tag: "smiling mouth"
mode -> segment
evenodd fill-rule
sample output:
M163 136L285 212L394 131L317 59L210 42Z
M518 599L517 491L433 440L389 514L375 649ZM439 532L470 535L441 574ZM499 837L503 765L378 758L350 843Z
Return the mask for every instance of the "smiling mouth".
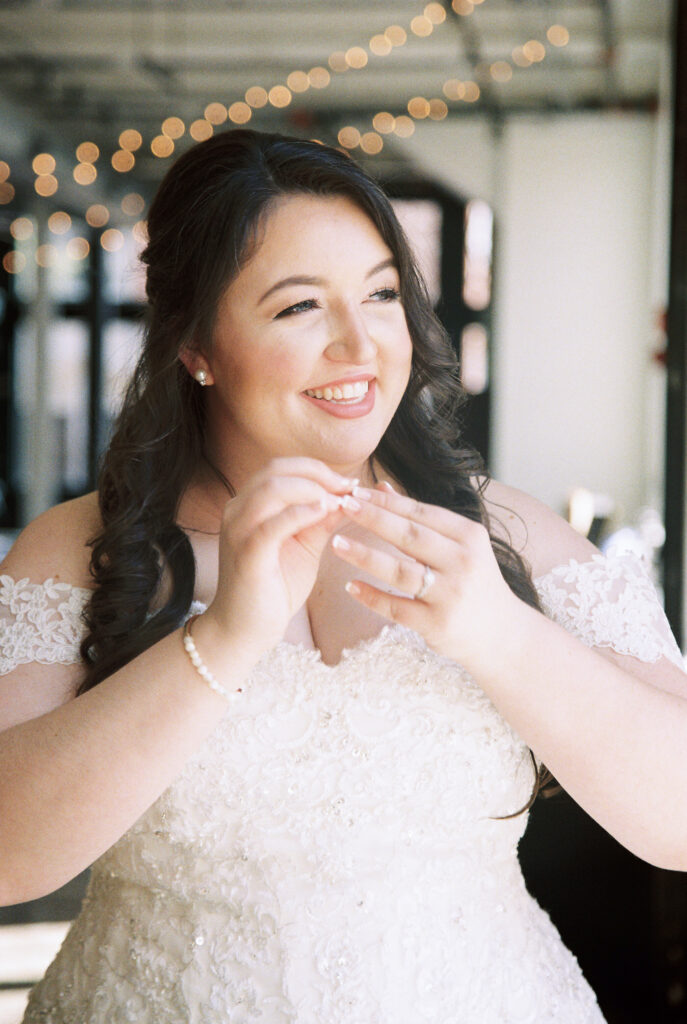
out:
M367 393L369 388L369 381L363 380L344 384L340 386L328 387L313 389L307 389L304 393L308 396L316 399L334 402L344 404L353 404L360 401Z

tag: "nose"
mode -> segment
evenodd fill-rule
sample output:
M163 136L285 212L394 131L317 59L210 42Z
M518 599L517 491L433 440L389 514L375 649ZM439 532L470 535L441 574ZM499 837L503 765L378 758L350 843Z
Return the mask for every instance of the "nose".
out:
M326 350L327 357L336 362L348 362L362 365L375 360L378 346L370 334L365 319L357 305L351 305L338 310L332 326L332 336Z

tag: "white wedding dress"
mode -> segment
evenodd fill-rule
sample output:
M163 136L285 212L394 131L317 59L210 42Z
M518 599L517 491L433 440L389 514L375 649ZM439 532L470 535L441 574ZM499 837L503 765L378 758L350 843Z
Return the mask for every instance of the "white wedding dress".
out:
M325 666L317 652L282 642L260 661L242 695L173 783L116 844L95 863L84 906L44 979L31 991L25 1024L250 1024L599 1024L603 1019L593 994L548 917L526 891L516 852L528 816L498 819L522 808L531 790L534 770L527 750L479 687L456 663L434 654L414 632L388 625L377 638L358 644L334 667ZM648 662L665 655L682 667L682 661L651 583L634 559L597 556L590 562L564 565L536 582L545 612L589 645L606 646ZM77 662L81 609L88 592L50 581L40 585L1 577L0 604L8 623L0 644L0 671L27 662Z

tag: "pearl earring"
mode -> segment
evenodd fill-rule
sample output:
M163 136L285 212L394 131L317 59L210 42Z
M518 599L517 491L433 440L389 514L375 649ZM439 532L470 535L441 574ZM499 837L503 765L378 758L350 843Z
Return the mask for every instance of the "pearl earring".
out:
M194 375L196 381L203 387L208 384L208 376L207 372L203 369L198 369Z

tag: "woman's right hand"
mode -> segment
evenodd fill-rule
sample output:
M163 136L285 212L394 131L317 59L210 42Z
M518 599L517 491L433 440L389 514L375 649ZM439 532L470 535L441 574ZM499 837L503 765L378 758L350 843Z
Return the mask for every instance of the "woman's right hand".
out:
M350 491L355 481L340 475L321 462L307 458L283 458L271 461L225 506L220 534L218 587L214 600L203 617L208 627L212 622L216 639L230 636L250 645L258 657L281 640L290 620L306 600L315 582L321 555L333 532L344 518L337 499Z

